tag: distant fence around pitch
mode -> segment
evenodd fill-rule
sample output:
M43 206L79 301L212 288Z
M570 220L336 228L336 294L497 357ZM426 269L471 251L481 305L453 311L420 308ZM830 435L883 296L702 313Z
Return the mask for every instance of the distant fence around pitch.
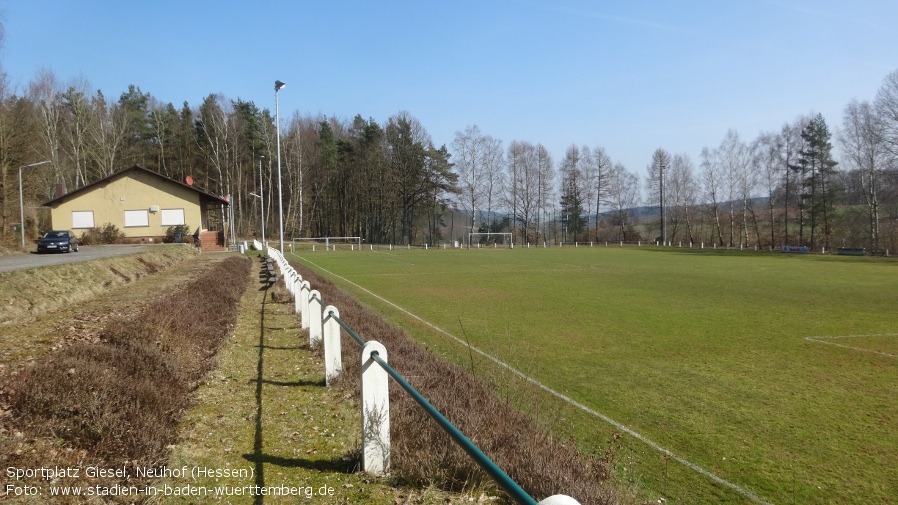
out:
M361 348L362 390L361 414L362 426L362 470L375 474L384 474L389 467L390 455L389 382L391 378L488 474L516 503L524 505L580 505L578 501L566 495L554 495L537 502L438 411L388 363L388 350L377 341L365 341L344 321L340 318L338 309L333 306L324 306L320 292L312 289L310 283L302 278L277 249L267 247L267 255L263 260L271 260L278 268L286 286L294 300L294 312L300 315L301 328L309 330L309 347L323 346L325 367L325 381L328 386L342 373L341 338L343 329Z

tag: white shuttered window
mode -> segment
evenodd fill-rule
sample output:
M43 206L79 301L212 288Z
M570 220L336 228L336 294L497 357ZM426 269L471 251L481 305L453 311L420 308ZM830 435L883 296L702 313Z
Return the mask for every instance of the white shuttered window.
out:
M161 209L161 226L176 226L185 224L185 218L184 209Z
M128 210L124 211L124 227L148 227L149 225L148 211L145 209L141 210Z
M94 228L94 220L93 211L72 211L72 229L77 229Z

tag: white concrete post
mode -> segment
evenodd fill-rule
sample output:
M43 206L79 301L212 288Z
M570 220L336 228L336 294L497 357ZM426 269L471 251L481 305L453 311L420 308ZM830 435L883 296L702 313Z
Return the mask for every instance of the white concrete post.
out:
M377 341L369 341L364 346L361 353L362 376L361 391L362 441L363 448L362 459L362 470L375 474L383 474L388 470L390 451L390 433L388 385L389 376L386 371L370 357L373 352L377 352L380 358L387 362L387 352L385 347Z
M294 283L295 279L294 277L294 273L291 268L288 267L285 272L284 275L285 286L292 297L295 295L293 288Z
M315 347L320 344L322 337L322 315L323 303L319 291L313 289L309 294L309 343L310 347Z
M300 314L302 309L301 296L300 297L302 283L303 282L302 277L297 273L294 279L293 287L294 305L294 314Z
M338 309L332 305L328 305L324 310L323 341L324 351L325 371L326 385L330 386L332 379L336 378L342 371L341 350L341 326L333 317L339 317Z
M301 306L301 329L309 329L309 305L310 283L307 281L302 281L301 286L300 297L299 295Z
M554 495L543 499L545 500L540 501L538 505L581 505L578 501L566 495Z

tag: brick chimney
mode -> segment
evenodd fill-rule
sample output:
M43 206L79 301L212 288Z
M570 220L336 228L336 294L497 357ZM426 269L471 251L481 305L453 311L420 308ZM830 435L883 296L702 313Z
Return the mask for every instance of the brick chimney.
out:
M55 186L54 194L54 198L58 198L66 194L67 193L65 184L63 183L56 183Z

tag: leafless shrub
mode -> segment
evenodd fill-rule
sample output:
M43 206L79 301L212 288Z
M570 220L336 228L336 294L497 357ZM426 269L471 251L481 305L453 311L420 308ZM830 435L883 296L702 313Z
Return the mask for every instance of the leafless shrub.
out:
M365 340L377 340L386 346L390 362L414 387L514 480L533 496L542 497L560 493L571 495L584 504L608 504L619 503L614 491L607 483L610 470L610 455L598 456L581 452L571 443L562 443L538 423L533 412L528 415L522 414L509 398L502 399L490 387L459 367L446 362L420 346L400 330L392 326L341 291L330 281L299 265L294 265L321 293L325 301L338 307L343 320ZM495 490L496 486L487 474L433 422L413 400L391 381L391 473L401 481L459 491L475 489ZM360 390L360 347L346 337L343 341L343 373L338 385L359 398Z
M83 232L79 240L79 244L88 245L113 244L119 244L124 242L126 237L124 233L111 223L105 223L97 228L91 228Z

